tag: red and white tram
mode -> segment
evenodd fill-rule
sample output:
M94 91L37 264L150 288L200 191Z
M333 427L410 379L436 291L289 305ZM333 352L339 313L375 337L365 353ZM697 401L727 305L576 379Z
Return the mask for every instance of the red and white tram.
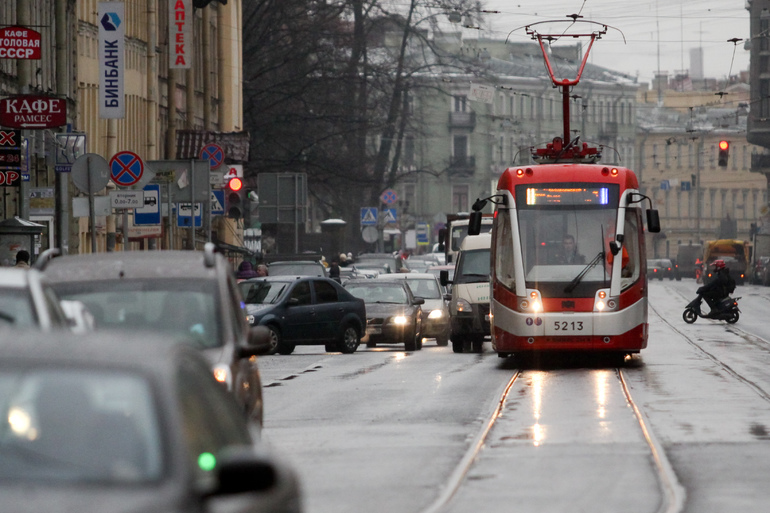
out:
M618 355L635 354L648 345L648 313L645 240L642 203L650 199L640 193L638 179L631 169L599 164L600 151L576 140L566 143L557 137L545 148L532 151L536 165L508 168L499 179L497 193L488 199L496 205L492 235L491 272L491 332L493 349L501 356L559 351L613 352ZM582 65L575 80L552 80L564 90L565 136L569 134L569 88L578 83ZM487 200L478 200L474 206L469 233L475 233L475 225ZM648 231L660 231L657 210L647 209Z

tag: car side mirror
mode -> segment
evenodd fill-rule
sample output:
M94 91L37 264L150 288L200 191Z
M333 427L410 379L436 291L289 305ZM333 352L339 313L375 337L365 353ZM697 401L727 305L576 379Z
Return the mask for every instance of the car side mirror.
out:
M299 299L297 298L289 298L287 301L287 306L295 306L299 305Z
M217 485L215 489L205 495L209 497L240 494L252 492L266 492L277 487L280 480L280 473L275 463L271 458L265 455L261 455L252 450L243 448L228 448L218 453L216 463Z
M417 305L421 305L425 304L425 299L421 297L415 297L414 300L413 304Z
M270 331L267 327L259 325L261 326L250 326L248 334L246 347L241 348L241 357L248 358L248 357L268 354L272 350L270 339L271 338Z
M443 295L443 299L446 301L451 301L452 297L451 293L446 293Z

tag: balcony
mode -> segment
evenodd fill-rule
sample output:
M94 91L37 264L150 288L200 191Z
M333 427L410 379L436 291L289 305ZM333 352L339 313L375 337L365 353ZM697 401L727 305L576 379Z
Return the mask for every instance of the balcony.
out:
M447 170L450 177L465 177L472 176L475 172L475 156L454 156L450 158L449 165Z
M472 130L475 128L476 120L476 112L449 112L449 128L463 128Z

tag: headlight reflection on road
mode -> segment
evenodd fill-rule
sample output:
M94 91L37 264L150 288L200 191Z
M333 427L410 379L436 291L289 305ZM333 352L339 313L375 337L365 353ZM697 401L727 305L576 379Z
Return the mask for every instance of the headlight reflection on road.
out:
M532 386L533 406L533 415L535 422L532 428L532 432L533 442L536 447L540 446L546 435L545 429L539 422L541 418L542 410L542 399L544 384L545 372L533 372L531 386Z

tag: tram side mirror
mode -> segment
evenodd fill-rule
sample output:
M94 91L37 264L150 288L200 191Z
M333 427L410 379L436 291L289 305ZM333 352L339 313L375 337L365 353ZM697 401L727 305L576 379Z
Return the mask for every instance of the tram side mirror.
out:
M477 235L481 232L482 217L482 213L478 211L475 211L470 214L468 229L468 235Z
M447 234L447 229L445 228L441 228L438 233L438 242L439 246L438 247L439 251L445 251L446 238Z
M612 255L617 255L620 251L621 245L616 241L614 240L609 242L609 248Z
M647 217L647 228L650 233L659 233L661 229L660 225L659 214L657 209L648 209L646 213Z

